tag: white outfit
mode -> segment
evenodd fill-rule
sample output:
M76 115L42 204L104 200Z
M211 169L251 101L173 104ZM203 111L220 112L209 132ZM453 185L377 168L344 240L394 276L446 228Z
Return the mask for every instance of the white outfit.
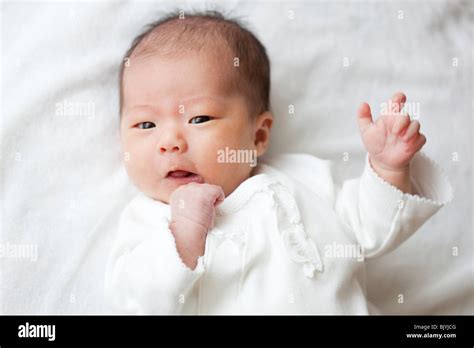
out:
M208 232L204 255L198 259L198 266L193 271L183 263L177 251L174 238L169 229L170 209L168 205L140 194L125 208L120 221L117 239L109 260L105 277L106 296L118 312L146 314L368 314L364 278L364 262L355 251L363 249L365 258L372 258L388 252L408 238L443 205L452 199L452 188L442 170L424 154L417 153L411 163L411 176L417 195L406 194L381 179L372 169L366 156L366 164L362 176L336 185L331 174L331 162L302 154L281 155L257 166L254 175L246 180L218 206L215 227Z

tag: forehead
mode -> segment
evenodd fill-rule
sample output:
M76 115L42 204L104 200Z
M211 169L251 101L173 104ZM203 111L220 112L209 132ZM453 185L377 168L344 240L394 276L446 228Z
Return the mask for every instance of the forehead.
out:
M166 101L180 102L186 100L198 99L201 95L213 96L217 99L225 98L235 93L235 81L237 75L231 59L226 57L219 58L205 53L191 53L173 57L165 57L154 54L131 58L129 66L125 68L123 76L123 107L128 108L137 105L152 105Z

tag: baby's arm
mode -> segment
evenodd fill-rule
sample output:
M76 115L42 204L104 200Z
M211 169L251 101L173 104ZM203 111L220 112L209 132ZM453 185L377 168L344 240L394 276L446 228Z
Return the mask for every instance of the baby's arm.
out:
M155 210L142 204L136 204L122 214L118 234L109 257L105 274L105 282L104 287L106 299L116 312L131 314L177 314L181 312L183 303L187 300L187 295L204 272L203 259L193 271L185 265L177 252L174 238L168 227L169 222L166 216L158 216Z
M404 95L399 93L392 98L394 108L390 114L379 117L376 122L372 122L369 106L363 103L359 111L359 125L363 141L367 150L366 165L361 178L345 181L341 188L336 188L336 211L353 231L358 243L362 245L366 257L374 257L390 251L396 247L410 236L446 203L452 199L452 188L442 170L426 156L418 152L427 140L419 131L419 123L415 121L410 122L409 117L398 113L406 99Z
M224 195L220 187L206 184L190 184L181 186L173 192L170 203L171 213L171 222L164 216L158 216L155 203L150 199L141 197L130 204L122 215L119 226L119 233L108 262L105 278L105 292L108 300L118 312L141 314L176 314L180 312L188 294L204 271L203 257L207 232L213 225L215 206L223 200Z
M175 190L171 196L170 204L171 212L171 218L170 229L176 241L177 249L184 263L193 270L196 267L197 259L204 254L207 232L214 226L215 207L224 200L224 193L220 186L205 184L190 183L179 187Z
M422 148L426 141L425 136L419 132L420 124L417 120L410 121L409 115L400 113L406 100L404 93L396 93L388 104L391 108L387 114L382 115L373 123L370 107L367 103L363 103L359 109L358 116L358 120L361 136L368 153L370 163L375 172L383 179L396 187L405 193L412 193L410 174L410 162L414 155Z
M203 199L202 194L210 202L215 198L218 202L223 196L222 190L204 185L199 186L191 185L181 186L171 200L178 205L172 204L172 222L165 216L160 216L156 204L150 198L138 197L125 209L120 221L118 235L109 258L105 275L105 290L106 298L118 312L140 314L176 314L181 312L183 304L188 302L187 295L204 272L203 258L207 229L213 222L214 208L204 209L205 203L200 209L196 209Z

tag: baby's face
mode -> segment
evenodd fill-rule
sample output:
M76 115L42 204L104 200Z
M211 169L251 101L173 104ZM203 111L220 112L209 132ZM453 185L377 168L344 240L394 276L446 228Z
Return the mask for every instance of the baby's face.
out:
M242 182L250 176L252 167L249 163L232 163L218 158L218 154L226 149L257 151L259 156L264 150L255 144L255 136L259 118L250 117L248 104L244 96L233 92L229 85L232 67L224 67L222 61L210 59L202 53L169 59L154 55L134 58L129 66L125 68L123 79L123 98L121 128L121 136L125 159L125 164L128 174L137 187L145 194L157 200L168 203L172 192L179 186L192 181L222 186L226 197ZM180 170L196 174L186 177L178 177L187 173L177 171Z

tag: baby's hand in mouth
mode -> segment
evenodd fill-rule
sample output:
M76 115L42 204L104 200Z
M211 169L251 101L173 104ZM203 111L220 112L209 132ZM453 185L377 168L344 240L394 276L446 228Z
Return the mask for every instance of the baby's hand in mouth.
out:
M192 182L187 184L179 186L171 195L170 199L171 217L170 229L174 236L178 252L186 265L192 269L196 267L198 257L203 255L205 250L205 243L208 230L214 227L215 211L216 206L222 202L225 198L223 190L220 186L208 184L201 184Z

